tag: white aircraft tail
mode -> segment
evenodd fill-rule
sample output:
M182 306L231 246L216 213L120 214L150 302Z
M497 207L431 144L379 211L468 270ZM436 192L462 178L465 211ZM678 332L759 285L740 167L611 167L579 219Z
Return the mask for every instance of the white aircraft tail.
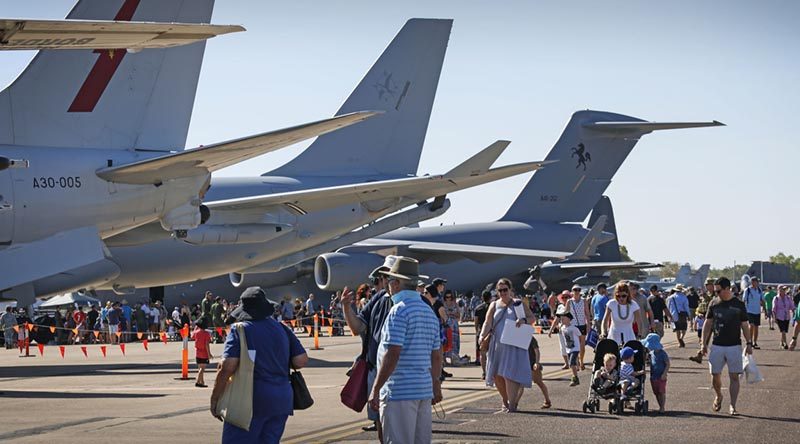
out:
M293 160L263 176L332 176L336 177L359 176L403 177L416 174L453 20L429 19L411 19L404 26L335 115L367 110L384 111L383 115L358 125L321 136Z
M103 50L40 51L17 79L0 94L0 144L84 148L168 150L184 148L205 46L205 41L180 47L164 49L147 49L132 54L123 48ZM200 23L210 22L214 0L80 0L69 14L67 19Z

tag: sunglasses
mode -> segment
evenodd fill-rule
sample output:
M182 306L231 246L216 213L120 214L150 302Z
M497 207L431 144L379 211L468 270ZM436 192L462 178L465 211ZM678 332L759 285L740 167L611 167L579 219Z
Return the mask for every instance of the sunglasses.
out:
M509 291L509 289L507 288L499 288L498 287L497 292L501 293L505 293Z

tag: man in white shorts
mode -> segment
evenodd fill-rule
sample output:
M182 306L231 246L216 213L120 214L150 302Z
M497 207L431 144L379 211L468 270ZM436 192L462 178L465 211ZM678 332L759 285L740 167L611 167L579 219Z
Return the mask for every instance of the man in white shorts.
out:
M746 354L752 354L752 345L746 307L742 301L733 297L730 280L723 277L714 282L717 295L709 304L702 333L702 344L701 353L708 354L713 387L716 395L712 408L715 412L720 410L723 398L721 390L721 375L723 368L727 363L729 376L730 408L730 415L737 415L736 405L739 389L739 376L743 370L741 342L741 334L746 338ZM713 332L713 340L709 351L708 344Z

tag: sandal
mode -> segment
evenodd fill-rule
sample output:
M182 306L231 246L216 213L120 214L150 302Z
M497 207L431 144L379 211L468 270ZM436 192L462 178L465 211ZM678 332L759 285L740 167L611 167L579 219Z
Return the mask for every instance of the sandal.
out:
M729 410L730 415L733 416L737 416L739 415L737 410L733 407L731 406Z
M543 409L548 409L552 407L552 404L549 402L544 402L540 408Z
M716 397L712 406L712 411L717 412L718 412L721 410L722 400L721 398L717 399Z

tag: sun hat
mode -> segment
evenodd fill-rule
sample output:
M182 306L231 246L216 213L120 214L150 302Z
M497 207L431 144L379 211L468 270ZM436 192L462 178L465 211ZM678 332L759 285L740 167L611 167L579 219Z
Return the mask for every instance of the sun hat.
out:
M415 259L409 257L399 256L388 271L381 270L379 273L390 277L408 281L414 281L428 278L428 276L422 275L419 274L419 262Z
M259 287L249 287L241 294L238 306L232 311L230 316L240 322L245 321L256 321L265 319L272 316L274 309L273 305L267 300L265 292Z
M661 343L661 339L659 335L655 333L649 333L645 339L641 341L644 346L648 349L653 350L660 350L664 348Z

